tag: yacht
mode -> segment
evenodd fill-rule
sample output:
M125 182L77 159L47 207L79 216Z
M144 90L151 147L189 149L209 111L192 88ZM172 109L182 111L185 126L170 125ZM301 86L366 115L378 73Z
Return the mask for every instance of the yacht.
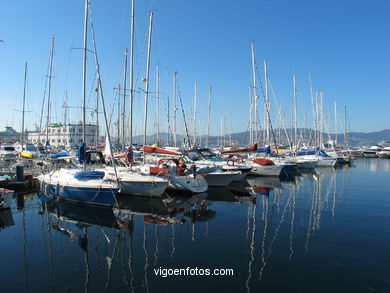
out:
M372 146L366 150L363 151L363 156L366 158L378 158L378 157L377 153L383 150L383 147L379 145L376 145Z
M386 147L381 151L379 151L376 153L379 158L390 158L390 147Z

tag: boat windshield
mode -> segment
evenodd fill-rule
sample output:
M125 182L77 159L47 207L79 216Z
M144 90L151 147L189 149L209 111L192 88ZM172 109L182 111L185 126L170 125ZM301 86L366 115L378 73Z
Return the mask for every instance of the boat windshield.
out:
M201 157L206 160L215 162L224 161L221 157L213 152L209 149L201 149L197 150L198 160Z
M5 146L1 148L5 151L15 151L15 148L12 146Z
M30 144L29 144L25 146L25 150L28 151L33 152L37 151L37 149L34 145Z

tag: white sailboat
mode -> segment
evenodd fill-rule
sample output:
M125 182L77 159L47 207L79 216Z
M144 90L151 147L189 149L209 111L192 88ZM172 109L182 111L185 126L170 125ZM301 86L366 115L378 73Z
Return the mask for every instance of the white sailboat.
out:
M41 189L45 190L47 194L54 198L91 204L112 206L115 201L119 189L117 182L105 179L105 172L99 171L86 171L85 149L84 142L79 148L79 161L83 163L83 170L76 168L68 169L62 168L62 169L38 176L41 185ZM82 88L83 96L83 140L85 143L86 131L85 127L86 119L86 69L87 47L87 35L88 15L89 1L85 0L84 19L83 76ZM101 82L99 70L99 64L97 59L96 45L94 41L95 57L99 77L98 79L101 92L102 103L104 108L104 104L103 93L101 89ZM107 120L106 119L106 129L108 130ZM93 27L91 22L92 32L93 34Z

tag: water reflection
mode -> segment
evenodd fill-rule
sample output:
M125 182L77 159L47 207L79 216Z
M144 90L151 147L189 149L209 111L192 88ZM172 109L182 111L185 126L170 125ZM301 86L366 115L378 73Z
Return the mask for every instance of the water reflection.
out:
M0 231L6 227L9 227L14 225L15 224L14 221L11 209L7 208L8 209L0 209Z
M18 284L19 291L24 291L145 292L159 292L163 288L176 288L176 282L189 282L188 292L195 292L197 282L210 285L215 284L228 291L243 292L272 291L272 285L278 284L278 289L285 292L287 287L301 278L300 271L312 277L313 270L320 275L330 271L335 262L326 258L337 253L337 248L327 243L329 237L337 238L337 229L341 230L340 235L348 232L348 221L345 216L347 197L350 182L358 168L345 168L339 169L323 168L302 172L292 180L286 181L274 178L249 177L226 188L210 188L207 193L184 197L170 194L161 199L149 199L133 197L119 197L117 206L111 208L58 201L41 194L38 201L35 197L17 196L12 208L7 215L0 211L0 223L3 227L15 225L0 232L6 232L15 229L20 238L19 258L13 260L25 272L23 284ZM164 278L155 275L154 268L186 268L187 266L209 268L234 268L235 275L231 278L179 277ZM361 168L370 168L367 162L361 161ZM286 286L277 282L283 277ZM42 267L38 274L38 264ZM36 255L41 256L37 263ZM318 256L323 252L325 257Z
M48 235L48 262L50 291L56 291L52 287L55 283L52 271L53 261L56 257L53 253L52 232L56 238L58 232L71 242L76 242L84 254L85 275L83 285L85 292L91 291L91 277L95 276L96 272L105 267L100 264L103 260L106 264L106 274L104 287L106 292L113 290L114 284L112 280L117 278L117 258L120 257L123 276L122 280L131 292L135 292L142 288L149 293L149 276L151 272L151 255L153 259L153 268L158 264L159 256L159 235L158 230L160 226L171 228L171 251L170 256L173 260L176 248L175 226L190 222L193 227L193 236L195 240L195 223L209 220L215 216L216 212L208 208L206 201L207 193L193 195L189 197L169 196L162 199L151 198L123 197L118 198L118 205L114 208L75 203L53 199L44 194L39 194L40 203L38 214L47 215ZM138 235L136 241L138 243L142 234L143 278L136 278L139 273L139 246L134 247L134 235ZM95 245L95 266L91 269L90 264L90 253L91 245ZM154 241L152 254L150 252L150 241ZM154 226L152 234L148 226Z

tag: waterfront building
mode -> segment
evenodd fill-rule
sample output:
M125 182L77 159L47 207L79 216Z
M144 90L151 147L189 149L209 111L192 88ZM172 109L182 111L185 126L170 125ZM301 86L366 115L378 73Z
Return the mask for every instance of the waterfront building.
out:
M83 141L83 127L82 123L72 124L66 124L54 123L49 126L46 133L46 128L39 132L29 132L27 136L28 138L28 142L34 144L40 143L45 145L47 140L50 145L54 147L58 147L62 146L66 147L70 147L78 145ZM85 143L88 145L96 145L96 130L97 128L95 124L85 124L86 134L86 139Z

